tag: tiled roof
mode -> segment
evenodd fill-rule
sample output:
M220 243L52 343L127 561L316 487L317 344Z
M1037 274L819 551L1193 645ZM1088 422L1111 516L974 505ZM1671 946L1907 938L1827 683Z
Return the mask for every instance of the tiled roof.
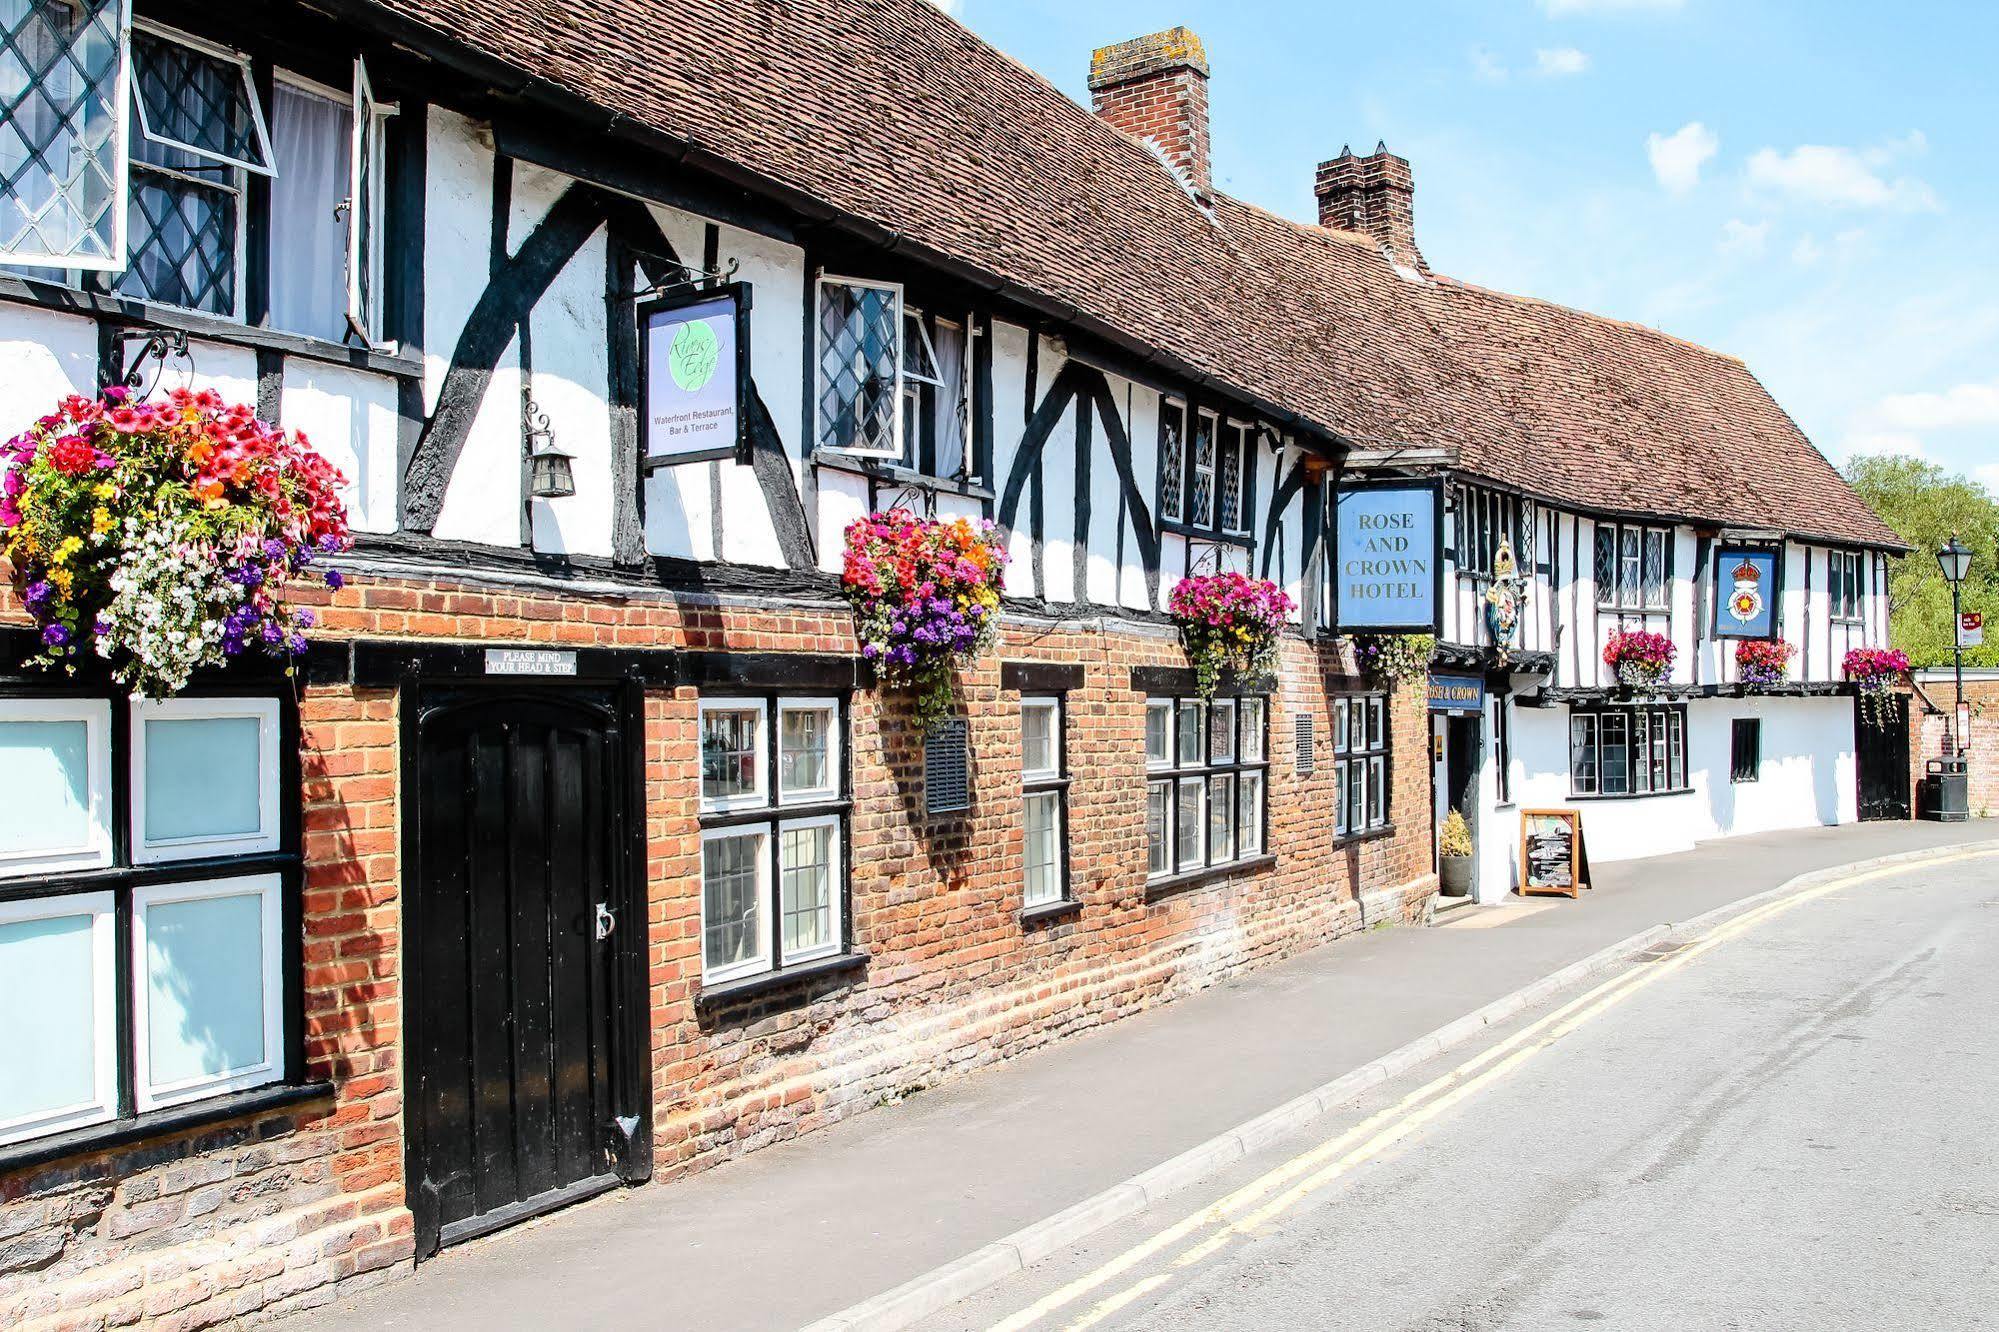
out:
M384 9L658 133L690 140L715 156L979 271L1026 288L1252 399L1281 406L1332 434L1363 442L1457 446L1465 468L1585 507L1659 512L1867 542L1895 542L1740 363L1638 328L1455 284L1415 285L1396 275L1369 240L1294 223L1224 196L1205 212L1152 153L920 0L376 0Z

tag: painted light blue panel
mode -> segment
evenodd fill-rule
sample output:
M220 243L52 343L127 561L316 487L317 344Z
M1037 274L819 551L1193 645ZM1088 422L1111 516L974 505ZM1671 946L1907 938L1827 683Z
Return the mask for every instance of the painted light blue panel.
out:
M0 1123L90 1105L97 1101L92 916L83 914L0 924Z
M1334 601L1337 627L1342 630L1434 631L1439 617L1440 536L1436 515L1436 490L1432 485L1341 490L1337 500Z
M148 1045L151 1081L156 1085L172 1084L264 1063L264 974L261 894L250 894L152 905L147 912Z
M184 838L254 834L260 830L260 721L252 716L191 719L154 718L146 721L146 767L145 835L149 843Z
M90 836L88 729L83 720L69 721L0 721L0 846L15 854L74 850L88 843Z

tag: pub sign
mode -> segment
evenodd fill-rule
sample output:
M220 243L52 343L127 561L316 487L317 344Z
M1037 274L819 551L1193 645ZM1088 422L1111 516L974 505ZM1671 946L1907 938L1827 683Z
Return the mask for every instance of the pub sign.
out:
M1717 548L1714 584L1713 633L1716 638L1770 639L1777 635L1777 608L1781 593L1776 549L1763 547L1723 546Z
M745 282L686 292L642 303L637 309L641 348L640 356L643 459L647 467L716 459L749 460L748 429L750 287Z
M1333 624L1339 632L1406 633L1438 633L1441 629L1442 585L1442 482L1434 481L1367 482L1342 486L1337 493L1331 571Z

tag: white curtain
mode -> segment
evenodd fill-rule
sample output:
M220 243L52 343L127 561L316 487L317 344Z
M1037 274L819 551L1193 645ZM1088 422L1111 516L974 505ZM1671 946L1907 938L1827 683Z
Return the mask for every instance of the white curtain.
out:
M346 236L344 216L335 211L349 194L351 108L347 105L280 82L274 88L270 129L278 174L272 184L270 323L280 330L341 342L346 336Z
M937 361L936 370L942 386L937 391L935 465L936 476L944 477L955 476L965 461L963 424L961 410L964 387L964 363L965 335L961 328L939 323L933 343Z

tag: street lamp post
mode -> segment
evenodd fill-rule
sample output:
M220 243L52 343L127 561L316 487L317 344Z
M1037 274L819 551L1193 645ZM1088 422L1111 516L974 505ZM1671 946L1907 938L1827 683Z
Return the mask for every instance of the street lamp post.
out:
M1938 550L1936 556L1939 567L1950 588L1952 604L1951 628L1953 644L1955 687L1955 702L1951 731L1953 756L1962 755L1963 738L1958 732L1964 707L1962 651L1961 585L1968 573L1973 551L1961 543L1954 532L1945 545Z

